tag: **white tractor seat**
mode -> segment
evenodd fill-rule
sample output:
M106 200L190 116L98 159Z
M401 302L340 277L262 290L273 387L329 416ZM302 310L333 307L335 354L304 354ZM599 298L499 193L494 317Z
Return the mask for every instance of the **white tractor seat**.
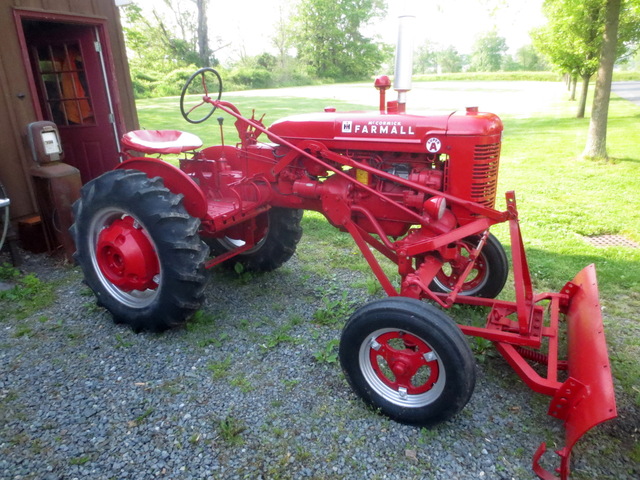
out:
M203 146L203 142L199 137L193 134L176 130L135 130L126 133L122 138L122 142L127 150L135 150L143 153L176 154L195 150Z

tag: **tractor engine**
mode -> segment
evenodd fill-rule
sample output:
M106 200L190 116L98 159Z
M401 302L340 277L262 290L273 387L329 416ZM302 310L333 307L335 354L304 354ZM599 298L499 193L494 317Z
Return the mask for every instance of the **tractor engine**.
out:
M371 213L384 232L393 237L405 235L415 219L385 205L385 198L391 199L419 213L430 207L428 200L434 196L419 192L394 181L393 177L410 181L431 189L490 208L494 207L497 184L502 128L501 120L493 114L478 112L477 108L467 108L466 113L437 116L423 116L393 113L337 113L331 107L320 113L291 116L275 122L269 129L273 141L277 136L302 149L311 142L317 142L334 153L352 160L356 166L346 171L360 183L382 193L384 197L369 195L364 191L353 192L346 188L347 180L338 176L327 176L327 171L314 162L308 161L302 166L308 176L295 187L295 194L311 197L318 194L318 189L352 193L348 201ZM452 205L447 223L462 226L474 219L475 215L459 205ZM377 233L369 215L361 214L354 220L369 233ZM391 175L383 176L357 168L359 163Z

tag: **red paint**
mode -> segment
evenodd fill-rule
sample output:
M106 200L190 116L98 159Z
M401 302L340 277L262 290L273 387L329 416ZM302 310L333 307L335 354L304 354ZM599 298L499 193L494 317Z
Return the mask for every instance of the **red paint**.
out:
M459 325L463 333L489 339L531 389L553 397L551 414L564 420L568 437L561 454L560 479L569 477L568 458L575 442L593 426L615 416L615 400L599 308L595 272L589 267L559 293L534 293L519 223L514 193L506 193L506 211L494 210L503 124L498 117L472 107L458 115L422 116L400 113L392 101L375 113L327 111L284 118L266 128L259 119L243 117L232 103L213 100L205 95L202 99L235 118L241 145L211 146L181 161L181 170L166 166L160 160L135 158L124 163L122 168L137 168L151 176L162 176L168 189L183 194L190 213L201 219L201 236L239 238L245 242L241 247L208 261L207 268L253 248L265 232L260 217L273 206L320 211L333 226L350 234L387 294L431 300L446 308L456 303L487 307L488 315L485 327ZM369 357L377 377L391 388L417 394L429 390L440 374L437 362L424 360L430 348L420 339L394 331L378 336L379 349L372 349ZM458 294L475 286L492 268L479 259L490 226L508 221L509 225L516 301L506 301ZM118 225L112 229L128 231L136 268L153 260L145 241L129 226ZM397 265L401 288L396 288L371 250L375 250ZM569 361L558 358L560 341L559 324L564 315L568 320ZM453 291L443 295L428 289L435 276ZM417 386L411 381L418 369L429 366L429 379ZM471 235L484 238L465 253L458 243ZM176 131L150 133L154 139L180 139ZM543 478L554 478L537 465L543 447L536 453L534 470ZM106 270L120 275L117 262L105 259ZM558 380L558 371L568 367L570 385ZM441 272L444 262L454 265L450 273ZM537 361L547 366L544 373L533 367ZM391 346L390 341L404 341L404 349ZM466 276L474 270L478 277L465 283ZM163 149L161 142L149 147L156 153ZM381 80L375 84L383 94L386 83ZM262 133L268 138L269 144L257 141ZM377 361L385 361L392 377Z
M404 332L393 331L385 333L375 338L376 348L370 348L369 355L369 360L374 371L380 380L389 387L397 391L404 389L407 394L414 395L425 393L430 390L439 378L439 367L436 359L428 360L425 356L432 352L431 348L419 338ZM394 341L401 343L403 348L396 348L390 343ZM385 365L393 375L388 375L384 370ZM421 383L416 384L419 378ZM422 375L427 374L425 379Z
M134 217L127 216L112 223L100 233L96 247L96 256L100 270L108 280L120 289L126 291L154 289L158 286L153 278L160 273L158 258L153 245L140 226L135 223Z

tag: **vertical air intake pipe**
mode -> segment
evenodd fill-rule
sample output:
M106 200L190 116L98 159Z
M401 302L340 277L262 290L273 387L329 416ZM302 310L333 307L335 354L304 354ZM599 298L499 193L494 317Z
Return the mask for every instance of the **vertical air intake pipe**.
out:
M406 93L411 90L411 86L413 61L413 43L415 16L411 15L400 15L398 18L399 21L395 69L394 88L398 93L398 111L403 114L406 110Z

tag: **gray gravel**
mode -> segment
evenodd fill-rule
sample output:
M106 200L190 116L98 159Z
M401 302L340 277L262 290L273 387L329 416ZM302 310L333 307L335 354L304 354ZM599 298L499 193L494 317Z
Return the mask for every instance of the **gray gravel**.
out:
M45 255L29 256L22 268L58 285L56 303L26 319L4 318L0 323L0 479L301 479L534 479L530 458L543 439L557 448L564 442L561 423L546 415L547 399L528 390L498 357L478 363L478 385L466 409L452 421L429 431L397 424L367 409L350 389L331 354L342 325L322 326L314 323L313 313L324 305L323 298L341 297L343 290L358 305L374 298L364 289L352 285L364 275L345 270L327 278L306 270L296 257L280 270L241 281L233 274L213 271L204 310L205 318L195 326L158 335L132 333L128 328L113 324L108 313L98 307L84 285L78 268L63 267ZM621 420L607 424L585 438L574 451L573 479L640 479L639 466L624 458L625 422L631 413L623 411ZM555 455L547 454L546 468L555 467ZM27 324L30 334L17 334ZM299 248L313 249L303 242Z

